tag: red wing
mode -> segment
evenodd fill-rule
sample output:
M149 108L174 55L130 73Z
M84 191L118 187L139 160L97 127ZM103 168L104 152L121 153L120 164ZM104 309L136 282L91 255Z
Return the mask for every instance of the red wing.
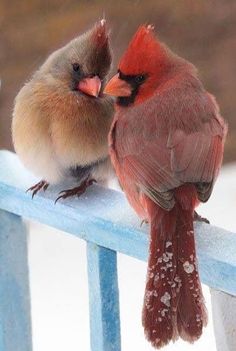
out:
M168 209L172 208L174 204L173 189L185 183L195 183L197 188L200 201L207 201L211 193L213 185L221 164L223 151L223 141L225 132L224 127L221 122L220 117L213 117L206 122L202 122L200 131L185 132L180 129L168 134L167 126L163 127L160 120L158 125L156 118L149 119L149 123L144 123L144 116L133 116L137 123L127 122L116 129L116 148L122 173L126 179L125 182L135 182L138 189L162 207Z
M221 165L223 154L223 145L224 131L217 118L212 118L209 122L205 123L201 131L188 134L181 133L182 135L175 133L169 138L168 145L171 151L171 168L177 178L183 183L190 182L196 184L198 191L200 201L207 201L211 193L214 182L218 174Z

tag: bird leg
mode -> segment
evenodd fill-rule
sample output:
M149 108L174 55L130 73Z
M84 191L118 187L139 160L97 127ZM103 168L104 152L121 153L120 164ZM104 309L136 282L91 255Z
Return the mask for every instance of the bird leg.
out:
M49 183L45 182L47 181L42 180L36 184L25 191L27 192L31 191L32 193L32 200L33 198L39 190L43 189L43 191L46 191L47 187L48 189Z
M194 216L193 220L196 221L200 222L204 222L208 224L210 224L210 221L207 219L201 216L195 211L194 212Z
M77 187L70 189L66 190L62 190L59 194L60 195L55 201L55 205L57 201L61 199L65 199L72 196L78 196L78 197L82 195L86 190L86 189L94 183L96 183L96 180L88 177Z
M140 224L140 227L144 226L142 225L144 224L148 224L149 223L147 219L143 219Z

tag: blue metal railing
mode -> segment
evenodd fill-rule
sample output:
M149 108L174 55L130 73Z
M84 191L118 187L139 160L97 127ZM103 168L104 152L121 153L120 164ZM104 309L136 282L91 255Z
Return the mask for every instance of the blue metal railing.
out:
M26 228L21 218L31 219L51 226L83 239L87 242L88 276L89 288L91 351L121 351L119 309L119 296L117 274L117 251L142 260L146 260L148 244L148 226L140 227L140 221L128 204L122 193L96 186L91 187L85 194L78 199L67 200L54 204L60 187L51 187L44 193L40 193L32 200L30 195L24 191L36 181L22 166L15 154L1 150L0 155L0 351L32 351L29 282L28 278ZM236 237L233 233L202 223L196 225L196 237L201 281L213 288L236 296Z

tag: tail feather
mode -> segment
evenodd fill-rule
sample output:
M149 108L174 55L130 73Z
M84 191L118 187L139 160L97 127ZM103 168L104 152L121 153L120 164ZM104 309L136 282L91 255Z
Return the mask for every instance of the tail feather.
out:
M201 336L203 327L207 325L207 312L205 306L198 271L196 256L194 234L192 213L180 208L181 214L178 220L177 230L176 234L178 242L178 260L179 262L177 271L177 275L180 279L181 283L178 305L178 311L177 320L178 332L181 338L192 343Z
M194 207L187 210L183 208L182 203L176 203L175 207L168 212L162 209L156 204L150 201L148 205L148 210L150 217L151 230L149 252L149 256L147 278L142 319L146 337L151 342L154 347L159 348L167 344L171 341L177 340L179 336L183 339L192 342L196 340L201 336L203 327L207 322L207 315L197 269L193 224L193 213Z
M151 228L150 247L148 267L147 280L144 300L143 313L143 325L147 339L151 342L154 347L159 348L169 343L169 341L177 339L178 335L176 320L176 305L175 286L176 266L177 266L174 253L176 249L174 240L174 235L176 228L176 216L172 216L170 215L160 208L159 207L151 224Z

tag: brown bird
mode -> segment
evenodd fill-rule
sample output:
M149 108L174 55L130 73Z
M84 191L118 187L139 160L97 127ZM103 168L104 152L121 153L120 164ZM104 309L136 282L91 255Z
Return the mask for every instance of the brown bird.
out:
M37 176L43 179L28 190L32 191L32 197L41 189L46 190L49 184L54 184L68 177L75 178L78 182L78 187L61 192L58 199L81 194L95 181L104 183L113 173L108 154L107 137L114 112L112 99L103 93L104 84L111 65L111 54L105 20L101 20L90 30L74 39L65 46L52 53L45 62L33 76L31 80L25 84L16 97L13 115L12 130L13 143L17 154L25 166Z

